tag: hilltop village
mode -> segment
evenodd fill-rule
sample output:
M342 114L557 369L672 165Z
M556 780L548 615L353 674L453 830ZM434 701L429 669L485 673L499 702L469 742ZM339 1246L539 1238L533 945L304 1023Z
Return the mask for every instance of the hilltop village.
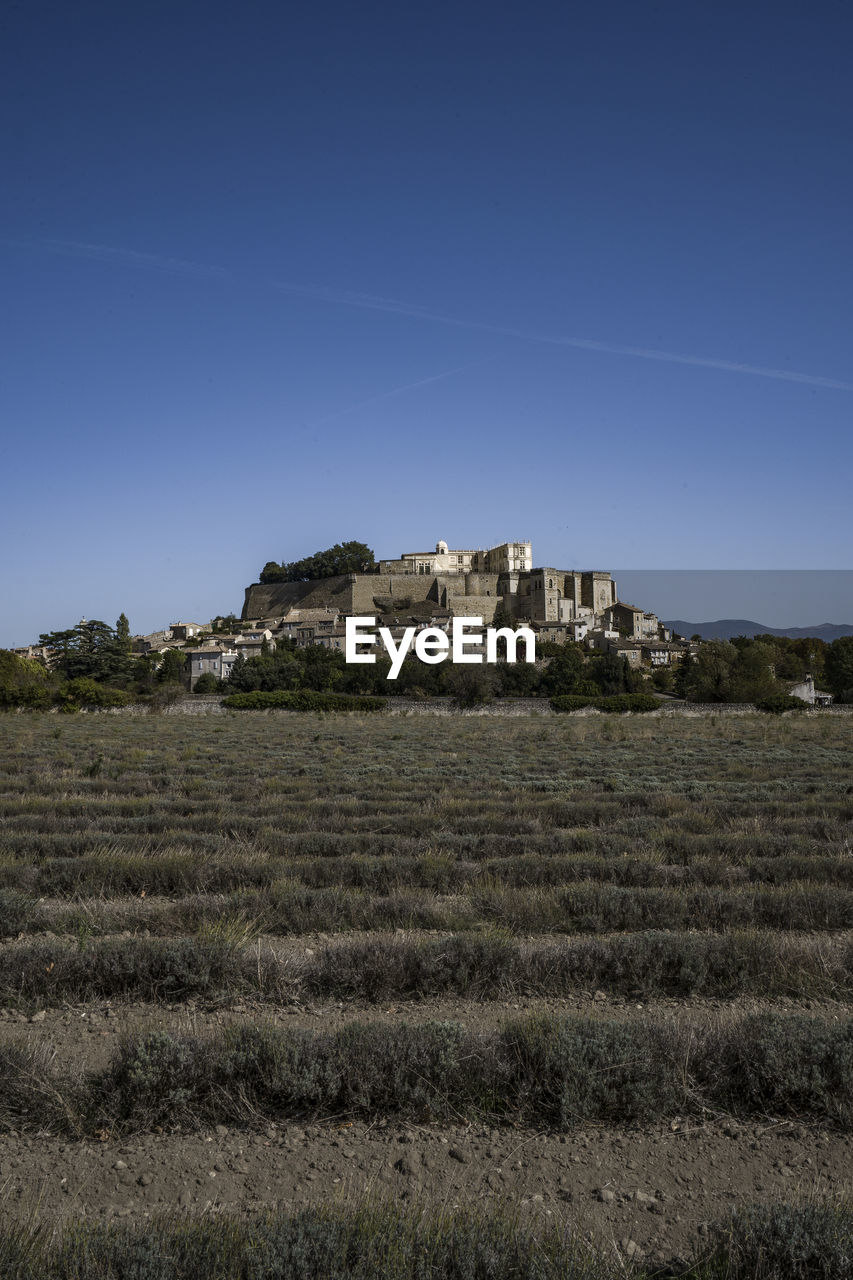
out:
M818 638L763 635L704 642L671 633L655 613L619 599L616 582L608 571L535 566L530 541L508 541L485 549L453 548L440 539L432 550L405 552L395 559L377 559L367 544L348 541L289 564L269 561L246 591L240 618L234 613L204 622L181 621L147 635L132 635L124 613L113 628L103 621L82 619L73 628L41 634L38 644L0 652L0 707L32 707L126 706L139 696L158 704L186 693L224 694L299 690L357 696L411 691L415 697L536 697L580 699L654 695L696 702L754 704L780 712L802 703L814 706L853 702L853 636L826 643ZM496 664L488 677L466 679L464 666L442 673L433 664L449 639L470 619L483 619L466 642L467 661ZM376 664L365 669L347 646L348 627L366 637L379 632ZM519 664L507 636L524 631L524 660Z
M534 567L530 541L502 543L487 549L453 549L440 540L433 551L407 552L394 559L381 559L365 570L292 581L261 581L247 587L240 620L215 619L212 627L193 623L174 623L169 630L137 638L138 652L161 651L179 645L189 659L191 687L206 673L224 681L241 655L247 658L272 649L284 638L302 647L313 645L344 651L346 617L372 616L398 638L408 626L449 629L454 617L482 617L485 624L512 625L520 621L532 627L539 640L582 643L590 652L616 653L636 669L676 664L689 646L679 637L673 637L653 613L618 599L616 582L608 571Z

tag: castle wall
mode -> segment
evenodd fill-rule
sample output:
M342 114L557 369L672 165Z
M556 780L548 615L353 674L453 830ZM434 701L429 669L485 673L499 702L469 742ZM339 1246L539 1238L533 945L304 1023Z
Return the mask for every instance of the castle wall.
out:
M333 607L345 612L349 610L351 597L350 586L351 574L306 582L254 584L247 588L241 618L246 619L279 617L284 615L292 608L316 608Z
M581 603L599 613L616 602L616 595L615 584L609 573L591 571L582 573L581 577L582 587Z
M407 598L413 602L436 598L433 590L436 579L432 575L380 573L352 575L351 612L356 615L365 616L373 615L381 608L394 608ZM382 602L377 606L376 599Z
M421 602L428 600L464 616L482 616L489 622L500 604L521 618L547 622L563 622L592 613L599 614L616 602L616 587L609 573L595 571L581 572L544 567L518 573L470 571L437 575L395 571L404 561L380 561L382 572L346 575L300 583L255 584L247 589L241 618L271 618L285 615L291 608L333 608L345 614L368 615L402 606L404 601Z
M496 597L499 593L499 573L470 572L464 575L464 594L470 596Z

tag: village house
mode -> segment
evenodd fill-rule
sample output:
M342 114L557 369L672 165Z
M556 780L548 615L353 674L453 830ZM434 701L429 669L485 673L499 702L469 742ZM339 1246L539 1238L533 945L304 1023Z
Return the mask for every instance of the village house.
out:
M346 635L345 624L342 622L337 622L330 630L324 631L316 636L314 643L322 647L343 652L345 649L345 639Z
M796 697L811 706L830 706L833 701L833 695L825 691L816 690L813 675L808 672L802 681L787 683L787 691L791 697Z
M643 639L658 638L660 630L660 624L656 615L622 602L616 602L604 610L605 627L617 631L627 638L639 640Z
M621 638L618 631L604 628L597 628L588 631L585 637L584 643L587 649L597 652L607 652L611 644L616 642Z
M233 647L246 659L261 655L264 651L273 652L277 644L271 630L266 628L239 633L233 641Z
M210 623L205 624L176 622L170 624L169 630L171 639L180 640L185 642L191 639L199 637L204 632L210 630Z
M23 659L39 661L45 666L50 668L54 659L52 651L45 646L39 645L27 645L12 649L10 652Z
M638 669L642 667L644 654L642 644L638 641L629 640L622 637L608 639L606 652L613 653L625 660L632 669Z
M291 608L274 626L272 633L276 640L290 639L301 645L315 643L314 637L320 637L331 634L340 616L337 609L329 607L319 608Z
M653 668L673 665L674 662L680 661L687 651L687 645L664 640L643 642L644 659Z
M571 642L578 643L584 640L589 630L589 621L585 619L575 619L575 620L559 623L555 622L535 622L530 623L539 640L560 644Z
M213 641L200 647L185 650L189 668L190 689L194 688L197 681L203 674L211 674L218 680L227 680L239 655L236 646Z

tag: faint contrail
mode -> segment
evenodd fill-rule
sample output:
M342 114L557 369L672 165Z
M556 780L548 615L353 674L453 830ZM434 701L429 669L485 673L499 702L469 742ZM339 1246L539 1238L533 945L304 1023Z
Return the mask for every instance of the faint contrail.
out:
M463 319L437 312L398 300L324 288L297 285L274 281L273 287L290 295L397 314L418 319L423 319L472 330L517 338L537 343L574 348L751 375L838 390L853 391L853 383L826 377L714 358L689 355L590 339L553 335Z
M51 251L66 256L81 257L167 273L222 280L236 278L226 269L181 259L90 243L47 239L37 242ZM32 247L29 242L4 240L5 244Z
M440 373L423 378L413 382L401 385L316 419L306 425L300 435L309 433L320 426L349 414L391 399L400 394L443 380L477 365L487 363L497 357L490 356L480 360L473 361Z
M288 282L268 280L265 285L293 297L302 297L327 303L391 313L469 330L516 338L524 341L735 373L834 390L853 391L853 383L822 376L728 360L590 339L541 333L459 318L403 301L325 287L299 285ZM222 268L185 260L96 244L57 240L45 240L37 243L54 252L176 274L221 280L247 281ZM7 240L3 243L32 248L33 242ZM394 395L406 387L385 394Z

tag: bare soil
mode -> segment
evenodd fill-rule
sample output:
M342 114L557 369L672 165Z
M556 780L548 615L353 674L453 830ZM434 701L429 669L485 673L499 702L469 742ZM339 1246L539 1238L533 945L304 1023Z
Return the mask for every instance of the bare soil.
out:
M0 1198L10 1218L142 1219L164 1210L255 1212L260 1209L359 1201L377 1195L408 1205L506 1207L524 1217L539 1215L572 1225L604 1247L660 1260L686 1257L709 1223L725 1216L733 1204L851 1190L853 1137L818 1126L787 1122L743 1123L711 1114L701 1125L672 1118L654 1127L612 1130L588 1125L564 1134L488 1127L474 1119L451 1126L379 1123L262 1124L256 1129L218 1127L194 1133L173 1130L120 1139L103 1132L101 1140L74 1142L49 1134L0 1136ZM155 1030L200 1034L245 1021L331 1030L350 1020L409 1022L451 1018L481 1029L536 1010L627 1018L666 1016L704 1021L767 1008L816 1009L817 1002L664 1000L642 1004L599 996L556 1000L403 1002L374 1006L335 1002L279 1007L238 1003L216 1007L105 1003L38 1011L34 1018L6 1010L0 1017L0 1044L20 1039L48 1041L63 1070L96 1069L107 1064L121 1036ZM846 1016L847 1007L821 1002L823 1017Z
M0 1137L0 1192L10 1217L137 1219L168 1209L254 1211L275 1207L293 1208L332 1202L356 1203L379 1194L406 1204L502 1206L572 1224L604 1246L630 1241L656 1260L687 1255L709 1222L722 1218L735 1203L850 1190L853 1142L849 1136L789 1123L759 1125L709 1120L705 1125L612 1131L587 1127L565 1135L464 1124L454 1128L385 1124L271 1125L260 1133L223 1127L195 1134L151 1134L124 1141L69 1143L49 1135Z

